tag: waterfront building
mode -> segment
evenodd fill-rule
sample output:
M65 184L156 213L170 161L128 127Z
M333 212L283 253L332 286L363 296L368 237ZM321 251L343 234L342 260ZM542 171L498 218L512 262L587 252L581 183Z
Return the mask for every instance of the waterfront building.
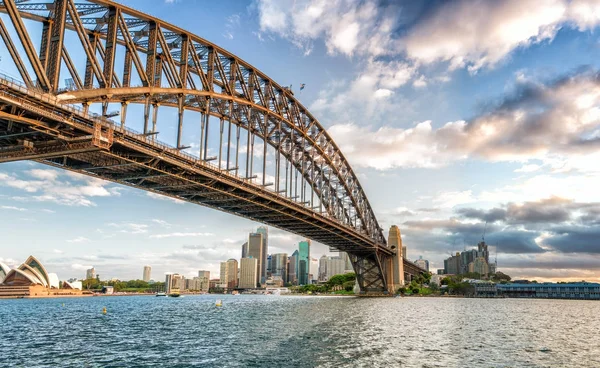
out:
M327 258L327 266L326 281L330 279L334 276L336 275L343 274L346 272L345 261L341 258L336 256L332 256Z
M295 250L292 255L292 256L289 257L288 264L288 282L294 285L297 285L297 268L298 250Z
M470 250L466 250L462 252L461 251L460 257L461 256L460 264L461 268L460 273L463 274L469 272L469 264L470 264L478 257L478 253L476 249L472 249Z
M427 271L429 271L429 261L422 258L422 256L419 256L419 259L414 262L415 264L424 269Z
M263 234L258 232L254 233L250 233L248 243L248 250L246 258L254 258L258 260L259 273L257 277L257 284L260 284L262 275L261 274L263 267L262 268L263 252L264 247L263 244ZM265 273L266 271L266 264L265 266ZM265 258L266 261L266 255Z
M241 258L245 258L248 257L248 242L244 242L242 245Z
M529 298L556 299L572 299L595 300L600 300L600 283L595 283L582 282L574 283L530 283L524 284L520 283L500 284L496 284L489 282L482 282L476 279L472 284L474 291L474 296L481 297Z
M239 284L239 288L249 289L253 289L257 287L258 264L258 259L252 258L242 258L240 261L240 269Z
M151 280L151 266L144 266L143 273L143 281L148 282Z
M0 264L0 297L23 297L71 295L81 295L81 283L70 283L66 281L62 281L62 287L57 275L54 273L48 273L46 269L38 259L30 255L26 261L16 268L11 269L5 264Z
M209 271L202 270L198 271L198 277L200 281L200 291L208 292L210 287L210 271Z
M174 293L179 293L180 291L185 290L185 280L184 276L176 273L167 273L165 276L165 291L167 294Z
M317 258L310 258L309 275L309 283L314 284L318 281L319 265L319 260L315 259Z
M452 256L444 261L444 273L447 274L461 274L462 272L462 266L461 257L459 252L457 252L456 255Z
M262 257L259 265L261 284L265 283L267 275L267 266L268 244L268 228L263 226L258 228L256 232L262 235Z
M327 281L327 263L328 257L324 254L319 260L319 262L318 281L322 282Z
M288 279L287 270L288 272L288 257L287 253L277 253L272 255L271 256L271 276L276 276L281 277L284 282Z
M488 269L488 265L484 257L477 257L475 260L468 265L469 272L474 272L486 277L487 277L489 271Z
M220 279L213 279L209 280L209 289L214 289L218 287L219 284L220 286Z
M298 280L298 285L305 285L309 284L309 270L310 262L309 264L310 256L310 240L300 241L299 244L297 263L296 269Z
M93 267L86 271L86 279L93 279L97 277L95 268Z
M268 278L267 279L265 283L265 287L269 289L269 288L278 287L283 287L284 285L284 283L283 279L279 276L272 276Z
M231 290L237 288L238 274L238 261L234 259L230 259L225 262L221 262L220 267L220 282L226 289Z

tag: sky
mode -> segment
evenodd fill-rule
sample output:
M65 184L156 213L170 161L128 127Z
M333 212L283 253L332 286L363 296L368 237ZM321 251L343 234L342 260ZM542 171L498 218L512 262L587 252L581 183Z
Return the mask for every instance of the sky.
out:
M547 281L600 281L600 92L600 75L598 70L600 3L589 0L547 0L542 7L537 0L501 1L430 1L280 0L228 1L173 0L161 1L123 0L124 4L184 28L232 52L283 85L292 85L297 97L327 129L354 168L385 233L393 223L400 227L409 259L428 258L432 269L443 268L443 258L476 245L484 234L501 271L514 277ZM141 279L144 264L153 266L153 279L162 280L164 272L178 272L191 277L204 268L217 277L220 261L239 257L247 234L260 224L220 212L29 162L0 164L0 261L16 265L32 253L61 278L84 277L85 269L94 266L102 278ZM293 253L300 237L270 227L269 253ZM4 50L0 50L0 72L17 75ZM310 251L315 259L328 252L328 247L315 243Z

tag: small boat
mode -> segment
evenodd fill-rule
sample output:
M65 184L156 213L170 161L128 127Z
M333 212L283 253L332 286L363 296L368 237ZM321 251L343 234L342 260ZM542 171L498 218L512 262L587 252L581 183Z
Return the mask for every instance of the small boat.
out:
M221 299L217 299L215 305L215 306L220 307L222 306L222 301Z
M156 297L167 297L167 294L164 292L157 292L156 295Z
M171 297L180 297L180 294L178 293L172 293L167 296Z

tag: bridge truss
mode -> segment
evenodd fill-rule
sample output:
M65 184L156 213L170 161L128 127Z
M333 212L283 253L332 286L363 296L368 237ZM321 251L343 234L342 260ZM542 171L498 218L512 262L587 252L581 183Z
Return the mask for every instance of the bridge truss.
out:
M318 121L296 98L293 93L238 57L195 35L161 20L108 0L61 0L47 1L1 0L0 5L0 37L22 81L0 76L0 162L31 160L224 211L281 228L346 252L350 255L362 292L381 293L388 290L387 268L396 251L389 248L361 185L342 152ZM183 132L196 131L194 142ZM173 130L173 136L158 132ZM166 136L173 144L161 143Z

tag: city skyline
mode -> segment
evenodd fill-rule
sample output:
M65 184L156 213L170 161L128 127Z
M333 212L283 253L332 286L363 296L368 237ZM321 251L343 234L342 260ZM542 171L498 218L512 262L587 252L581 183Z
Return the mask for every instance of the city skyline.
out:
M290 85L296 96L323 124L340 147L357 174L383 229L398 224L411 261L422 255L434 270L442 267L447 256L476 245L486 229L491 254L497 254L499 269L518 278L571 281L600 281L600 216L600 170L596 167L600 96L595 52L599 19L590 3L555 1L538 15L534 1L514 2L447 3L323 2L226 1L212 5L210 16L199 10L200 4L187 4L185 9L179 1L147 2L129 0L123 3L192 31L238 55L284 85ZM104 278L139 279L141 265L151 265L155 280L169 271L191 276L202 268L218 274L221 261L239 257L240 247L260 224L220 212L30 162L0 164L0 244L10 244L0 251L0 261L13 265L30 254L36 254L63 278L78 277L93 265ZM269 254L292 253L301 237L269 227ZM1 51L0 71L17 76L5 50ZM198 150L196 135L185 136L190 154ZM311 254L331 254L326 246L313 242Z

